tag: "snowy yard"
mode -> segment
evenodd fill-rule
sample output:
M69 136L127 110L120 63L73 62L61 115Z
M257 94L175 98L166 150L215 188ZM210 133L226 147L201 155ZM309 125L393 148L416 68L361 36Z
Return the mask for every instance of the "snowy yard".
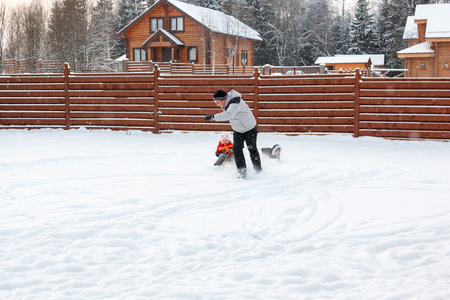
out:
M283 148L280 162L262 156L264 172L257 174L250 172L248 180L237 179L236 170L230 164L221 169L213 168L215 148L221 133L203 132L163 134L76 130L1 130L0 135L0 299L312 299L450 299L450 143L441 141L405 141L335 134L322 136L310 135L291 136L263 133L258 136L259 148L279 143Z

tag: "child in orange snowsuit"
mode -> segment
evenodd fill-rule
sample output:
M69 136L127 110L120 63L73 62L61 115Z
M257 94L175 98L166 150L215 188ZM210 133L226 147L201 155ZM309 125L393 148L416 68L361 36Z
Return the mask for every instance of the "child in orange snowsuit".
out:
M224 132L223 134L222 132L221 138L217 147L215 154L218 158L214 164L216 166L220 166L225 162L234 162L233 143L230 141L228 133Z

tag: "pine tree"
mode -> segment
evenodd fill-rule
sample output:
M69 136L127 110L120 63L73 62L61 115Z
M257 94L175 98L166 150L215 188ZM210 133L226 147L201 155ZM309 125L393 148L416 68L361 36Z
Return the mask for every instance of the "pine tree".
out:
M147 9L148 8L152 6L152 5L158 1L159 0L146 0Z
M62 62L69 62L72 68L76 72L85 72L88 59L88 42L87 38L88 28L88 5L87 0L61 0L53 3L49 25L49 37L51 49L55 59L61 61L61 70L63 69Z
M273 8L271 2L264 0L250 0L249 3L250 7L252 7L256 22L254 28L260 35L263 41L255 43L254 48L254 65L275 64L276 51L274 43L274 32L273 28L274 14Z
M397 57L397 52L406 46L406 44L403 40L403 33L408 11L409 10L404 0L383 0L379 9L378 24L377 28L379 33L380 41L380 52L385 54L385 66L391 68L403 68L403 61Z
M330 29L332 38L331 44L333 48L330 51L332 55L339 54L344 54L348 53L348 50L350 42L350 25L351 19L348 13L342 14L336 14L334 18L331 30Z
M120 0L118 6L118 25L121 29L127 25L133 20L141 14L148 6L148 4L146 0Z
M333 23L333 11L329 0L319 0L309 4L306 11L302 29L309 31L308 38L307 40L312 47L312 52L309 52L307 57L302 60L308 65L312 65L317 57L322 56L329 56L333 51L334 45L332 44L333 38L330 31Z
M109 62L112 58L118 56L114 51L116 45L119 41L114 30L114 22L115 16L113 10L113 1L111 0L98 1L92 11L92 20L89 29L89 33L88 37L89 41L89 68L93 71L108 71L111 66Z
M197 5L203 7L212 9L220 11L221 10L221 6L218 0L199 0Z
M150 1L148 0L119 0L118 7L118 12L117 17L115 23L115 27L117 33L126 26L136 18L149 7ZM120 39L116 46L115 52L125 54L126 48L124 39Z
M354 18L352 21L350 29L350 41L349 54L372 54L378 52L378 43L375 26L374 17L370 12L369 4L367 0L358 0L356 5Z
M311 47L307 40L309 34L309 30L305 29L302 22L304 19L305 13L307 9L307 4L302 0L280 0L274 8L275 15L275 19L273 23L273 42L276 47L276 64L281 65L287 65L304 64L304 54L310 53Z
M27 73L33 73L37 71L37 63L40 58L42 58L46 29L46 17L43 4L39 0L25 5L22 12L24 17L23 20L24 47L23 54L24 58L27 62Z

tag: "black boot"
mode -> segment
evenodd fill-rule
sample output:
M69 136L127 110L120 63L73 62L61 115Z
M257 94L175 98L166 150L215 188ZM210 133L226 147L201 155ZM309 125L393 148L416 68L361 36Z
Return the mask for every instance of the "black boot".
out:
M238 176L239 178L246 179L247 177L247 169L245 168L240 168L242 169L238 169L239 176Z

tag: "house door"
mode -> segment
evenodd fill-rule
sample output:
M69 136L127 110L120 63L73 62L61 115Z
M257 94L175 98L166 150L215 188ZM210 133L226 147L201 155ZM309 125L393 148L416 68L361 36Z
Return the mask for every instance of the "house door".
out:
M162 61L165 62L170 62L172 58L171 48L162 48Z

